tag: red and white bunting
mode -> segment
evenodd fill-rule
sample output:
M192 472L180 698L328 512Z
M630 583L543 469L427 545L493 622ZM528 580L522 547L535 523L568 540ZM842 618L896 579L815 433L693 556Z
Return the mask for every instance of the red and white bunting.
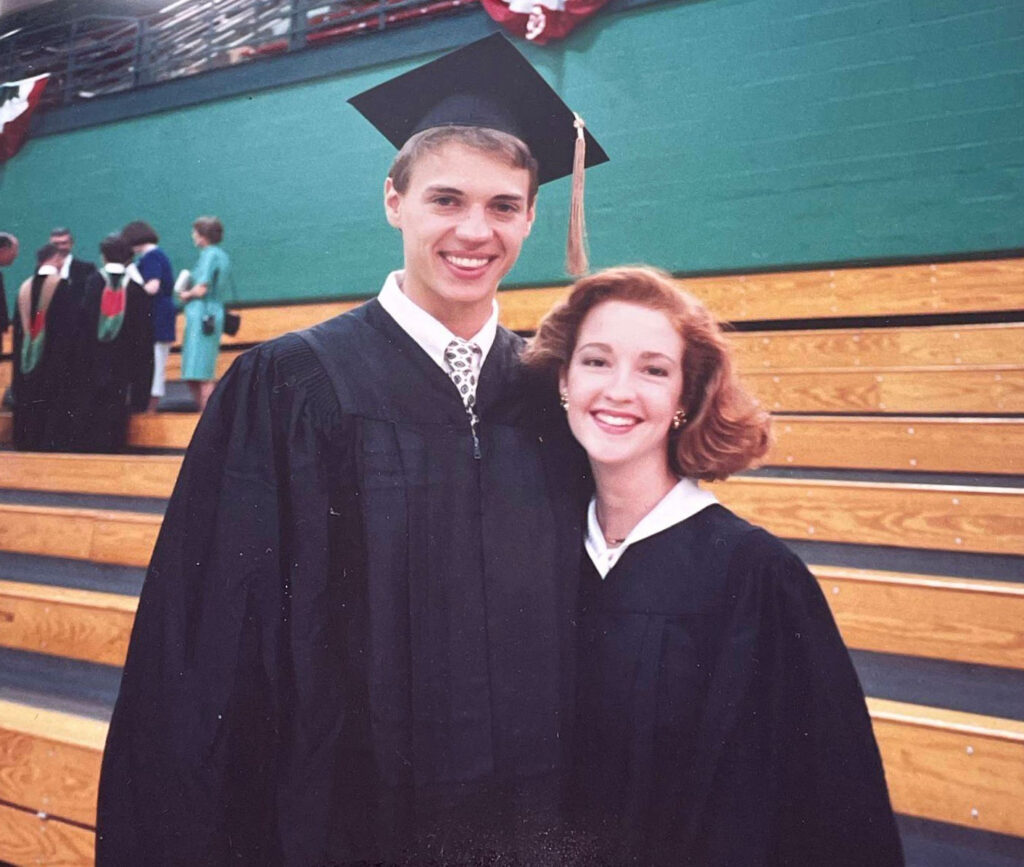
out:
M17 81L0 84L0 162L8 160L18 152L27 137L30 119L34 110L38 104L49 77L48 73Z

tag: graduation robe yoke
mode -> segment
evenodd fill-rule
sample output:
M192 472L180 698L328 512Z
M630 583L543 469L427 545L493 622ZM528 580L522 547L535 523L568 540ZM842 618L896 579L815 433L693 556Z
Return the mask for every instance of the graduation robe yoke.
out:
M517 360L522 340L501 327L481 372L477 395L481 458L475 458L469 421L459 394L446 375L373 300L317 327L270 342L240 357L219 385L190 446L147 574L104 759L99 806L98 864L288 864L479 859L484 851L526 864L551 822L571 713L572 649L582 511L570 492L580 463L556 407L538 407Z

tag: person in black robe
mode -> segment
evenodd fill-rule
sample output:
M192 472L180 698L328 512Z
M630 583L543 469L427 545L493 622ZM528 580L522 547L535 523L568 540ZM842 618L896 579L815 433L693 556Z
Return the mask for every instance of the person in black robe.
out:
M37 272L20 286L16 301L13 334L13 439L16 450L51 451L66 449L70 433L69 418L72 414L64 384L73 366L80 321L80 307L71 296L66 282L60 278L61 253L48 243L37 252Z
M379 298L322 325L263 344L234 362L202 415L174 491L145 582L104 757L98 809L97 864L568 864L581 855L559 824L565 743L571 723L575 610L584 501L577 494L584 463L555 407L538 402L517 360L522 340L498 325L494 294L532 224L534 187L530 151L490 114L483 126L471 115L454 127L428 125L401 150L386 186L386 213L403 234L406 270L390 275ZM536 88L539 80L512 47L494 49L492 62L462 83L501 74ZM549 175L570 171L576 132L565 106L548 123L562 123L565 143L535 155ZM478 379L467 366L442 369L457 337L481 360ZM488 92L487 104L500 110L504 103Z
M16 237L8 233L0 232L0 267L8 267L13 263L19 253L19 243ZM0 271L0 335L7 331L11 321L9 314L8 304L5 292L3 275Z
M79 343L74 372L70 379L77 403L74 450L98 453L116 453L125 449L133 389L142 388L148 400L149 380L145 374L140 381L138 370L146 371L152 362L149 316L150 298L143 288L141 276L132 264L134 253L130 244L118 234L106 236L99 246L105 265L90 276L86 283Z
M712 317L696 299L678 291L667 274L635 266L600 272L577 283L568 299L543 321L525 361L557 380L572 431L588 453L597 489L589 509L581 589L577 753L574 799L581 825L597 839L595 863L716 867L816 867L901 865L903 857L879 755L859 682L816 580L781 541L726 509L694 479L722 479L758 460L768 448L769 419L733 377L728 346Z

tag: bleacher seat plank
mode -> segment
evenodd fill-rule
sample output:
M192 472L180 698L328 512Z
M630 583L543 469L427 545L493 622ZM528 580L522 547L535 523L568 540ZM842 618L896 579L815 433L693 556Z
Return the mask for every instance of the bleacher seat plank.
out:
M1000 414L1024 412L1024 366L992 365L987 366L922 368L914 369L884 368L864 369L836 368L743 372L743 380L768 410L780 412L808 412L967 413Z
M238 334L234 336L222 335L223 345L259 343L288 332L309 327L360 305L364 300L355 300L254 307L240 309L241 323Z
M817 270L708 277L680 278L678 284L702 300L717 317L725 321L748 321L895 315L916 315L1024 310L1024 258L1007 259L952 263ZM554 303L566 295L564 286L532 289L508 289L499 294L503 323L514 330L532 331Z
M217 379L222 378L235 360L246 350L241 348L234 348L228 347L222 349L216 358L214 374ZM166 371L166 376L169 381L181 380L181 353L173 353L169 356Z
M137 598L125 595L0 580L0 646L115 666L123 665L137 606Z
M811 566L828 601L847 645L857 649L1024 669L1024 584L973 579L883 572L831 566Z
M860 316L911 315L1024 310L1024 258L993 260L898 266L832 269L768 274L753 274L680 280L682 286L705 302L720 319L731 321Z
M95 860L95 832L54 818L42 818L34 812L28 812L0 803L0 862L19 865L38 864L50 867L92 867Z
M1000 323L982 325L799 330L786 331L731 333L729 337L739 369L753 371L761 369L824 367L906 367L1019 364L1024 356L1024 323Z
M1024 812L1019 808L1024 801L1024 722L1009 720L869 698L868 702L895 810L910 815L1011 835L1024 836Z
M180 468L181 458L176 456L139 456L13 452L4 456L0 464L0 487L25 490L72 491L77 493L156 497L165 497L169 495Z
M186 449L190 442L199 418L199 413L159 413L155 414L134 414L130 420L128 439L130 446L138 448L163 448Z
M162 520L160 515L100 510L26 506L2 504L0 508L0 550L64 558L93 560L98 562L137 566L147 566Z
M776 415L773 426L774 445L765 463L780 466L1009 474L1024 474L1024 418L953 418L801 416Z
M95 826L96 800L101 757L107 730L106 722L73 714L0 699L0 801L85 825Z
M756 477L736 477L710 487L724 504L742 516L784 538L1003 554L1020 554L1024 549L1024 489L972 486L897 484L893 483L829 481Z
M13 373L12 362L8 359L0 360L0 397L2 397L4 392L11 384Z

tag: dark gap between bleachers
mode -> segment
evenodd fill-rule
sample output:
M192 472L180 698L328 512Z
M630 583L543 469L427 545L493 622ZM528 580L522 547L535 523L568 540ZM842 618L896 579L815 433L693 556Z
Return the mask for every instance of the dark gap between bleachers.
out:
M865 693L871 697L1017 720L1024 720L1024 670L874 651L850 649L850 653Z
M25 583L138 596L141 590L146 570L142 567L99 563L91 561L14 552L0 551L0 579Z

